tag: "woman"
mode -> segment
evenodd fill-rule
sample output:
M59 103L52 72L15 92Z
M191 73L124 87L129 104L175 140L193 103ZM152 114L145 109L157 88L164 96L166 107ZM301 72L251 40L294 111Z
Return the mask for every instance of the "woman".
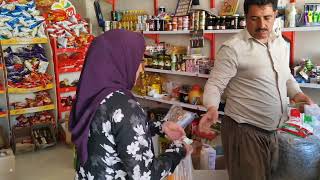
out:
M140 62L144 54L145 42L143 36L140 34L123 30L111 30L96 38L92 43L89 49L78 87L77 96L71 115L71 120L70 127L72 134L72 139L77 149L77 154L80 159L80 165L77 169L76 179L100 180L104 179L109 180L114 179L151 180L149 179L159 180L166 176L175 169L181 159L185 157L187 151L185 145L174 144L156 159L154 156L152 146L151 136L162 131L172 140L176 140L181 139L184 135L184 130L179 126L172 122L165 122L162 124L148 123L146 120L146 114L135 99L130 91L134 85L142 68Z

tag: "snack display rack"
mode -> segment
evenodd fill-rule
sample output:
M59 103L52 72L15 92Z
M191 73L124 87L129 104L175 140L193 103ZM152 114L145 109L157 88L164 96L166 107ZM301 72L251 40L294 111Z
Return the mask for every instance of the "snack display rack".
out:
M4 65L3 63L2 69L5 75L5 88L4 90L7 104L8 117L10 126L7 130L7 134L13 133L13 137L15 137L14 133L15 133L14 129L30 129L31 125L44 123L41 120L37 121L30 122L29 116L36 117L38 116L33 113L40 113L47 112L53 114L53 120L51 117L49 123L51 123L53 127L56 127L57 117L57 108L55 87L54 68L53 64L51 47L47 38L21 39L22 40L16 39L2 40L1 45L2 52L9 47L16 48L20 48L27 47L33 45L38 45L44 49L44 54L48 61L48 65L46 71L47 74L52 77L51 83L45 83L39 86L25 87L22 85L15 85L15 83L9 83L8 76L9 72L6 66L6 62L3 58ZM34 99L37 93L47 93L50 100L47 104L34 105L30 105L27 107L14 107L13 103L20 103L24 102L28 99ZM25 116L24 121L29 121L22 125L18 119ZM16 141L13 138L12 144L15 150ZM44 117L39 117L40 119ZM36 79L33 80L36 81Z
M56 74L55 77L58 84L56 87L58 108L58 118L60 122L69 118L67 113L71 110L71 104L77 90L76 86L64 86L66 87L61 86L64 81L68 80L73 79L73 81L77 81L79 79L82 68L84 61L84 59L88 46L79 48L57 48L57 40L52 37L51 42L53 53L53 59L55 66L55 70ZM65 54L68 55L76 54L77 52L81 58L75 59L70 57L68 61L62 61L61 56Z
M5 72L4 68L2 52L0 52L0 127L1 125L4 131L5 138L9 143L10 135L10 131L9 120L7 104L6 87Z

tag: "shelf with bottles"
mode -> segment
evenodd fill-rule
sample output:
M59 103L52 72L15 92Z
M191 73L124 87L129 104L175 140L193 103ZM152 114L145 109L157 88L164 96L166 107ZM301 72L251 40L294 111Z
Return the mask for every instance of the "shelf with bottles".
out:
M199 105L195 105L179 102L180 101L167 100L160 98L155 98L147 96L140 96L135 94L134 96L138 98L154 101L161 103L169 104L173 105L177 105L187 108L196 110L205 111L206 111L206 108L203 106Z
M210 61L208 57L204 56L196 55L187 55L188 48L184 46L177 46L162 42L162 43L155 45L147 45L145 53L144 60L145 72L151 72L167 74L186 76L205 78L209 78L210 69L212 65L212 61Z
M315 65L311 59L303 59L298 65L294 67L294 77L299 84L301 88L307 88L316 89L320 89L320 66Z
M209 74L194 73L188 72L177 71L167 70L158 69L150 68L144 68L144 71L147 72L152 72L156 73L169 74L176 75L187 76L196 77L205 78L209 78Z
M174 12L165 12L165 8L162 8L157 16L148 15L146 11L142 10L113 11L111 21L106 21L105 26L105 30L116 29L125 29L135 31L142 31L146 34L186 34L193 30L214 30L212 29L221 30L229 29L234 30L241 29L245 28L245 20L244 15L240 15L236 14L232 16L217 16L213 14L208 11L198 9L190 11L190 14L185 16L174 16Z

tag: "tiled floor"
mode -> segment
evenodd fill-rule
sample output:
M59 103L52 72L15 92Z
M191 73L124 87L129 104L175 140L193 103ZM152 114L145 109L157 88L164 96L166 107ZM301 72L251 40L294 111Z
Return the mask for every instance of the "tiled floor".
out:
M73 162L73 153L72 149L62 144L60 144L52 148L39 151L31 153L27 153L18 155L16 155L16 179L19 180L70 180L74 179Z

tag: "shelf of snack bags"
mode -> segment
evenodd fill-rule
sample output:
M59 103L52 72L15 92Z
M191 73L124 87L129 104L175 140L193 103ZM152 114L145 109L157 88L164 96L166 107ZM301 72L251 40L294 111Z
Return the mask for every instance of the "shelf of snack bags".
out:
M37 44L44 44L48 42L48 39L45 33L44 24L44 17L40 16L40 12L36 8L35 1L3 1L0 6L1 6L0 10L1 20L1 30L0 41L2 45L14 45Z
M89 22L84 19L77 13L73 5L69 1L59 2L61 6L58 8L52 5L51 9L46 14L47 30L49 34L54 57L55 71L56 82L60 84L56 88L57 93L58 111L58 119L62 122L65 117L68 117L67 112L70 111L72 102L69 102L70 98L72 100L75 98L71 98L76 92L76 87L84 62L86 53L89 46L94 37L91 33L91 26ZM71 6L64 6L69 2ZM74 79L71 83L70 79Z
M7 112L5 111L0 111L0 118L7 117Z
M1 42L1 47L5 65L6 83L5 85L8 99L7 107L9 115L11 132L16 127L24 128L24 126L20 126L19 120L21 120L21 116L35 117L33 121L45 122L36 115L46 112L52 114L50 123L55 127L57 116L55 83L54 70L51 47L48 37L45 31L45 19L40 13L33 0L29 1L9 1L3 2L0 6L1 21L3 25L0 36Z

